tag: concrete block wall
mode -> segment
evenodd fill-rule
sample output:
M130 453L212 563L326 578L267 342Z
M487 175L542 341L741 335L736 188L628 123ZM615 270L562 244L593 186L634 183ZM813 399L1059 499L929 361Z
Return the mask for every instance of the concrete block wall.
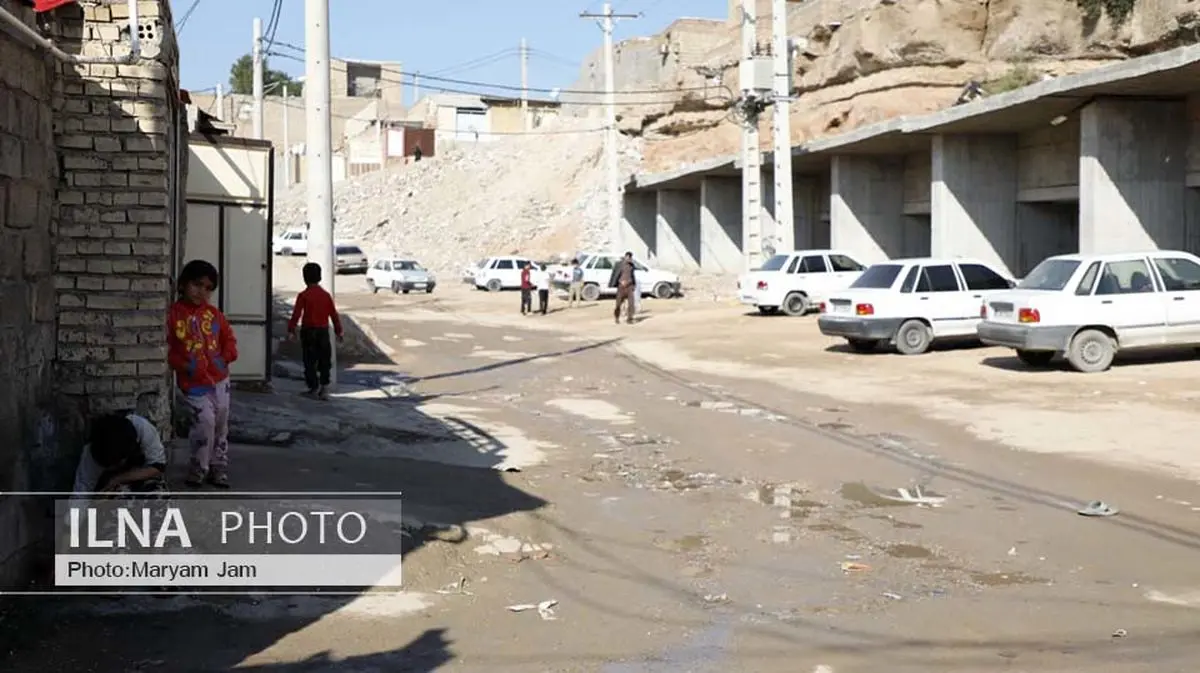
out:
M53 383L52 361L56 350L52 212L56 171L52 127L51 89L54 78L53 64L48 55L0 31L0 277L0 438L0 492L39 490L46 487L41 475L54 451L53 436L42 436L52 429ZM12 586L28 574L36 518L24 499L0 496L0 586ZM11 0L0 0L0 7L34 25L32 12Z
M176 168L187 149L179 146L182 109L178 94L178 53L167 1L139 2L142 38L157 45L157 56L134 65L58 65L55 102L55 139L63 172L57 194L56 284L59 313L57 377L60 388L60 409L66 432L81 428L86 417L116 409L138 409L165 430L169 425L172 385L165 358L165 314L175 295L172 291L178 206L171 194L185 187ZM69 19L68 8L61 9L56 41L68 52L121 55L129 46L113 46L129 18L125 4L87 7L81 17Z
M1027 202L1038 202L1078 199L1079 172L1080 132L1079 115L1073 115L1063 122L1020 134L1018 138L1018 178L1019 200Z

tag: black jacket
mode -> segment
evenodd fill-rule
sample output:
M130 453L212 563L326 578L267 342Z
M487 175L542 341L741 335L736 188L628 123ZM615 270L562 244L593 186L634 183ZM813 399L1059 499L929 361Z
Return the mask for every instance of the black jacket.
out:
M619 285L619 278L626 262L622 260L615 265L609 280L609 288L617 288ZM631 263L629 263L630 269L630 273L634 286L636 286L637 280L637 268Z

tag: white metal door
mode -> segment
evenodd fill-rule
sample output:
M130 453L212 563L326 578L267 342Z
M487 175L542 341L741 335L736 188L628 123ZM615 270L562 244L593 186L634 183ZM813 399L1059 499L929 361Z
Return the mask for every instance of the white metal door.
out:
M231 365L230 375L233 380L265 381L270 379L272 348L270 331L273 305L270 279L272 255L271 229L273 188L273 151L268 143L238 139L215 139L193 136L189 144L188 215L184 260L206 259L218 267L221 281L211 300L226 316L238 341L239 359Z
M968 293L963 291L956 271L952 264L939 264L922 267L918 279L914 296L923 316L930 320L934 336L957 336L971 333L978 318L978 306Z
M477 141L486 139L487 125L487 115L485 109L467 108L458 108L455 115L456 133L458 141Z

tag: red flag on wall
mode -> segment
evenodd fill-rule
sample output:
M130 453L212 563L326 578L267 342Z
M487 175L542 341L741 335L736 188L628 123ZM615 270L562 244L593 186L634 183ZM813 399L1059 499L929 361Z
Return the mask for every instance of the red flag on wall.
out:
M52 10L75 1L76 0L34 0L34 10L39 13Z

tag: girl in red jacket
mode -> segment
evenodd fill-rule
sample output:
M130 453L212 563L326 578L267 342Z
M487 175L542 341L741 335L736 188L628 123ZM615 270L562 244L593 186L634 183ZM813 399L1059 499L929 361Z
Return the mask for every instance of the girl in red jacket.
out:
M195 414L189 438L192 452L190 472L186 482L189 486L198 487L206 480L217 487L228 488L228 432L230 412L230 390L229 367L237 358L236 339L223 313L209 303L212 291L218 286L219 274L214 265L202 260L193 260L184 266L178 280L179 299L171 306L168 315L168 361L176 375L176 381Z

